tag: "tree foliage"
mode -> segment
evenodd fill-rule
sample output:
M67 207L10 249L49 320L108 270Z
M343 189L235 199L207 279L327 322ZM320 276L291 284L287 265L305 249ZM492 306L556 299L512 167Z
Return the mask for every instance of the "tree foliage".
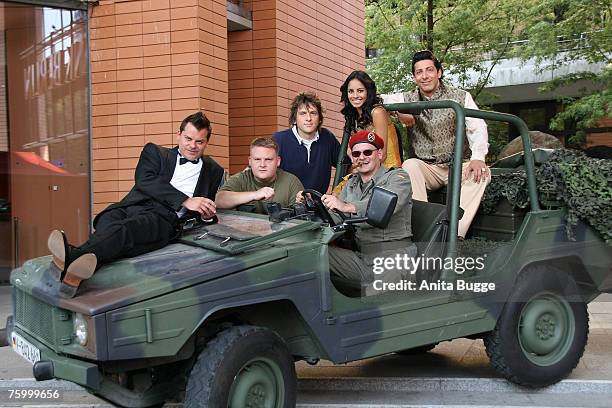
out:
M445 75L451 75L461 82L462 87L473 90L474 95L478 96L488 81L491 69L484 61L483 56L496 62L512 54L510 43L518 38L516 34L521 23L522 15L521 1L515 0L465 0L461 1L445 0L404 1L400 0L368 0L366 4L366 47L371 48L383 48L384 52L378 57L368 61L368 69L375 79L379 88L382 93L405 91L415 87L410 79L411 69L410 63L412 55L416 50L431 49L445 66ZM428 27L427 15L428 5L433 6L433 19ZM467 74L470 69L479 74L476 80L471 80Z
M533 58L542 70L555 79L542 88L548 92L586 78L595 86L596 92L584 90L578 97L564 99L565 109L551 123L552 129L562 129L567 121L575 123L580 138L582 130L594 126L601 117L611 116L610 86L612 81L612 29L610 25L612 6L609 0L578 1L570 0L366 0L366 47L385 50L376 58L368 60L368 68L382 93L405 91L415 88L411 80L411 56L416 50L427 49L433 50L446 67L445 75L450 75L477 98L489 81L492 68L503 58L517 57L525 61ZM602 72L580 72L567 75L559 75L567 63L579 60L603 64ZM467 75L468 72L477 73L476 77Z
M553 91L561 87L587 79L596 91L581 90L579 96L571 98L561 98L566 108L551 121L551 129L563 130L566 122L575 124L577 132L571 141L575 143L584 141L584 130L596 126L599 119L612 116L612 95L609 89L612 84L612 27L610 23L612 16L612 5L609 1L597 0L586 2L574 0L540 0L530 7L530 19L524 33L529 40L520 51L522 59L535 58L544 72L550 72L554 79L541 88L542 91ZM582 71L559 76L555 73L569 63L582 60L595 64L603 64L603 69L599 72Z

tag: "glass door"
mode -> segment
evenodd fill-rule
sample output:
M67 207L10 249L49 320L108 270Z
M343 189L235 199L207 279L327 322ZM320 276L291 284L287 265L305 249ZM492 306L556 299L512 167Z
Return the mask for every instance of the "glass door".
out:
M74 244L86 241L89 231L90 207L89 91L88 87L86 11L70 10L0 2L1 27L0 52L3 58L1 77L3 81L0 99L0 173L0 281L8 279L6 270L21 265L26 259L47 254L46 240L50 231L55 228L64 229Z

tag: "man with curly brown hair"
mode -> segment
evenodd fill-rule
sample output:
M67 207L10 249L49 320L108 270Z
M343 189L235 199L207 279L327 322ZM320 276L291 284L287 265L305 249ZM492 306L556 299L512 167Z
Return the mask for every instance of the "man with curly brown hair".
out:
M279 155L282 159L280 167L284 170L297 176L306 189L313 189L323 193L327 192L331 176L331 168L336 166L340 145L333 133L327 129L321 127L323 122L323 112L320 99L313 93L309 92L301 92L293 99L290 109L289 123L291 127L275 133L272 138L279 144Z

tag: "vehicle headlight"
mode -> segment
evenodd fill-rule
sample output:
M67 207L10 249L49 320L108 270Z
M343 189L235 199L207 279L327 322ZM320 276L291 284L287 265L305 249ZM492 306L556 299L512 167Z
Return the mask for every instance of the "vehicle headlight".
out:
M73 321L73 334L76 339L81 346L86 346L88 338L87 327L87 322L84 316L80 313L75 313Z

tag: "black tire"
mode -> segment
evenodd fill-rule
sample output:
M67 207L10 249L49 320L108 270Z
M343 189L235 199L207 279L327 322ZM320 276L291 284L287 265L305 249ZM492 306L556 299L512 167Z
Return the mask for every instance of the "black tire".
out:
M439 343L438 342L430 344L416 347L399 351L396 352L396 354L404 356L412 356L426 353L434 349Z
M545 266L534 266L524 270L519 277L508 301L504 307L494 330L484 338L487 353L494 369L503 376L514 383L530 387L543 387L557 382L564 378L575 368L583 354L588 337L589 325L587 307L580 295L576 283L565 272Z
M266 328L246 326L235 326L221 332L207 344L198 357L188 379L184 404L185 408L229 408L249 406L259 406L275 408L285 408L294 407L296 403L296 376L294 362L283 339L276 333Z
M4 347L9 345L8 338L7 338L8 336L6 328L2 328L4 329L0 329L0 347Z

